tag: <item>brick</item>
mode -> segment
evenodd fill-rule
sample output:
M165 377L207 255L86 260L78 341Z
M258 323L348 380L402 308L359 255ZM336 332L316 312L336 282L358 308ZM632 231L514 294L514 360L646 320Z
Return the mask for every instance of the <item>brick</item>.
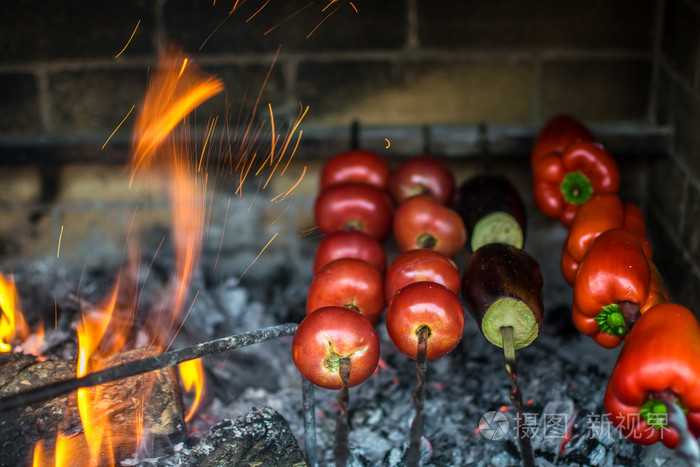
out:
M3 5L3 13L0 18L0 61L26 61L48 59L100 57L113 57L119 53L127 43L139 20L142 21L124 54L129 55L146 54L152 52L152 34L154 27L154 11L151 0L127 0L116 2L101 2L97 4L87 4L81 0L69 0L57 2L47 2L40 0L11 1Z
M542 77L542 113L546 116L561 113L570 113L585 121L597 122L642 121L646 120L650 91L651 63L646 60L564 60L548 61L544 63Z
M35 211L33 207L16 205L9 209L4 208L0 210L0 253L4 261L19 259L26 259L39 257L53 252L55 257L58 237L51 228L51 219L47 216L42 216L34 222L29 221Z
M10 206L35 202L39 199L40 188L39 168L30 166L28 167L4 167L0 172L0 205Z
M0 87L2 98L0 102L0 134L11 135L36 134L42 132L42 126L39 108L37 83L34 75L22 73L0 75Z
M425 62L404 64L400 70L385 62L340 62L330 63L306 62L299 67L299 97L302 102L311 106L310 122L344 125L357 118L363 124L377 125L474 122L507 123L526 120L530 112L530 97L532 85L532 67L526 62L497 61L486 60L453 63Z
M357 8L357 13L348 2L340 2L322 11L330 2L319 2L291 1L271 3L267 6L262 2L242 2L239 8L231 14L232 2L192 2L185 0L170 0L163 5L167 34L191 52L200 51L205 54L216 53L247 53L274 52L281 45L283 51L394 49L402 47L406 36L405 2L379 2L368 0L359 0L352 2Z
M65 203L165 203L167 199L167 189L158 177L150 180L137 177L134 181L133 186L129 188L130 172L121 166L116 166L93 164L77 164L62 167L60 172L61 188L57 201Z
M269 78L266 79L270 66L254 65L243 66L227 65L212 67L203 67L205 71L219 78L224 84L224 92L206 101L197 108L197 113L200 126L204 126L206 122L200 116L219 115L218 128L223 127L224 121L228 120L229 126L233 132L237 126L243 130L253 112L255 103L259 100L255 122L265 119L269 125L269 114L268 103L272 103L273 112L278 112L278 105L286 103L286 92L284 75L280 63L272 67Z
M606 48L641 51L647 52L651 47L654 6L656 2L651 0L638 1L632 0L615 1L597 0L586 2L585 6L574 0L567 0L555 2L540 0L524 2L516 0L489 2L470 0L437 3L431 0L418 0L419 34L421 45L425 47L492 49L559 49L563 48L590 49Z
M649 198L649 202L651 207L659 212L664 217L658 220L665 223L672 232L676 235L680 234L681 223L687 177L684 172L674 161L669 158L665 157L654 162L649 173L650 178L648 182Z
M688 190L687 201L684 207L685 209L684 222L681 238L681 242L688 250L695 264L700 267L700 231L697 220L700 219L700 190L697 183L689 183Z
M654 262L660 271L672 300L677 298L683 286L683 282L691 275L687 273L689 267L684 258L683 251L674 239L669 235L667 221L666 217L659 217L660 212L655 208L645 213L645 218L648 236L653 250Z
M672 116L671 111L672 102L674 101L675 91L676 86L673 79L668 70L665 66L660 67L659 79L659 83L656 90L656 97L657 101L654 118L659 125L670 125Z
M675 129L674 137L673 139L674 151L687 163L692 175L696 180L700 180L700 103L698 97L686 91L683 86L676 86L676 96L673 109L674 113L673 122Z
M700 57L700 9L690 7L686 2L679 0L670 0L666 2L665 21L662 42L662 52L668 64L681 75L686 84L691 86L695 85L696 74Z
M132 105L139 106L145 95L147 76L145 70L123 70L68 71L51 74L49 83L51 120L54 131L62 133L101 134L106 139L128 113ZM134 112L119 129L120 133L130 134L135 120Z

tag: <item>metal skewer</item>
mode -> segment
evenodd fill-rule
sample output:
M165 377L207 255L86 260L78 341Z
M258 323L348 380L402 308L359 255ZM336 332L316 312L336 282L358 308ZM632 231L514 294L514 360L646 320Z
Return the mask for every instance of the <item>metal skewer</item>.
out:
M413 393L413 401L416 413L411 425L409 447L406 459L406 463L408 467L418 467L420 458L420 442L422 435L423 425L422 410L424 405L425 395L425 381L427 370L427 354L428 338L430 334L430 330L427 326L423 326L417 331L418 339L416 361L415 365L417 378L417 383Z
M318 464L316 438L315 413L315 406L314 387L313 383L302 377L303 420L304 424L304 449L307 462L310 467L316 467Z
M523 463L524 467L535 467L534 457L529 435L525 421L525 417L522 399L522 394L518 383L517 368L515 353L513 329L510 325L506 327L501 327L506 371L512 382L512 388L510 398L516 408L518 413L517 422L517 437Z
M351 365L351 361L349 357L343 357L339 359L339 373L342 382L342 386L337 398L340 408L340 413L336 423L335 444L334 451L336 467L346 467L348 463L349 455L348 437L349 433L348 408L349 402L349 392L348 383L350 375Z
M0 411L16 408L51 399L81 388L94 386L168 367L190 360L203 357L270 340L283 336L290 336L294 334L298 326L294 323L288 323L234 335L202 343L119 365L88 374L81 378L73 378L29 390L9 396L0 399Z

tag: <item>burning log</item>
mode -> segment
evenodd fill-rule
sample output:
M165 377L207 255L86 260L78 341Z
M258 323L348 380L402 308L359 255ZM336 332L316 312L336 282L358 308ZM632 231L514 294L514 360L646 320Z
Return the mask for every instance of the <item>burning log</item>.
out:
M297 324L290 323L248 332L226 337L165 353L126 363L89 374L82 378L74 378L39 387L5 397L0 400L0 412L10 409L39 402L65 394L77 389L94 386L172 366L185 361L231 350L283 336L293 335L297 328Z
M101 418L91 421L96 426L108 423L110 450L104 453L117 460L128 458L136 452L139 444L139 433L147 434L150 443L162 440L166 446L184 437L185 430L184 413L181 391L174 368L166 368L155 372L105 384L88 390L88 399L93 401L92 410ZM79 414L79 401L75 394L66 394L39 404L15 408L0 415L0 435L3 451L12 453L13 459L3 459L0 463L9 462L11 466L25 462L37 442L44 439L44 446L52 446L59 432L62 437L72 438L84 431ZM34 356L13 356L9 362L0 367L0 381L5 381L0 390L0 396L10 396L42 385L69 380L75 373L75 362L62 360L38 361ZM105 362L109 367L140 359L144 354L144 349L136 349L117 354ZM61 454L75 460L90 458L89 447L85 442L71 442L70 452ZM55 448L44 448L50 452ZM92 396L99 391L99 397Z
M75 394L61 396L53 400L27 407L18 407L0 414L0 451L7 454L0 457L0 465L21 465L25 463L32 448L41 438L55 439L58 431L71 432L81 425ZM37 386L67 379L75 374L75 363L61 360L38 361L35 357L27 355L8 354L2 357L4 363L0 367L0 396L5 397Z

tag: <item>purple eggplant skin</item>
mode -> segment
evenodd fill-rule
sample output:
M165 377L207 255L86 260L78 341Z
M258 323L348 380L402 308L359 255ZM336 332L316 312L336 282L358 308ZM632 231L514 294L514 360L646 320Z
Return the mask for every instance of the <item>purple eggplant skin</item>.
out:
M542 325L544 316L543 291L543 281L539 265L535 259L524 250L502 243L494 243L482 246L470 255L462 274L462 298L466 307L479 325L485 337L495 345L502 346L501 327L511 325L514 329L516 349L529 345L537 336Z
M516 221L520 228L519 248L523 247L527 228L527 217L524 203L516 187L507 177L500 175L477 175L466 180L459 187L455 196L454 209L459 213L463 220L468 233L467 243L473 251L472 238L475 232L475 227L478 222L489 214L500 212L508 214Z

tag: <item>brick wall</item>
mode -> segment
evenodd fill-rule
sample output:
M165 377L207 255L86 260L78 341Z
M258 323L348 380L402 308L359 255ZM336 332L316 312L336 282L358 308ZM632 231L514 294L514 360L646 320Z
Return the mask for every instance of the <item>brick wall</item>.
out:
M663 3L663 29L655 48L658 64L658 84L654 96L657 101L655 117L659 123L670 126L674 131L669 150L669 157L658 160L650 173L649 188L650 197L649 218L658 252L655 257L672 293L679 302L697 307L700 303L700 3L696 0L668 0Z
M589 124L598 138L617 155L623 168L622 195L647 207L653 238L663 251L657 259L675 294L690 303L700 303L695 293L700 261L700 233L693 220L700 209L698 106L698 0L591 0L583 7L576 1L515 0L434 2L430 0L279 1L248 0L232 13L236 1L132 0L109 2L19 0L5 5L0 24L0 207L0 241L3 259L54 253L62 226L65 257L81 261L98 245L91 258L120 251L134 211L146 212L145 225L168 228L167 199L155 187L138 193L127 189L128 178L122 166L128 159L133 112L103 150L101 146L133 106L138 106L145 92L149 71L156 63L159 44L169 40L181 45L200 67L224 80L226 92L201 106L192 122L194 135L201 135L209 115L219 115L217 133L252 115L259 94L255 120L270 123L269 104L279 125L297 118L300 103L311 108L302 125L304 133L293 165L284 177L276 177L260 200L254 179L243 200L233 197L225 180L212 184L211 237L208 246L217 251L224 231L223 251L235 251L243 238L259 240L258 249L276 232L286 233L284 246L293 252L300 242L299 232L313 225L308 211L322 159L349 145L351 121L360 121L359 144L387 156L392 162L423 150L444 158L462 179L484 168L479 156L486 146L494 158L491 166L510 175L530 203L527 152L537 129L554 113L570 112ZM271 197L295 183L304 166L308 169L291 206L268 203ZM140 22L125 52L115 58ZM536 226L546 224L532 208ZM227 207L230 217L222 228ZM247 210L254 198L256 209Z

